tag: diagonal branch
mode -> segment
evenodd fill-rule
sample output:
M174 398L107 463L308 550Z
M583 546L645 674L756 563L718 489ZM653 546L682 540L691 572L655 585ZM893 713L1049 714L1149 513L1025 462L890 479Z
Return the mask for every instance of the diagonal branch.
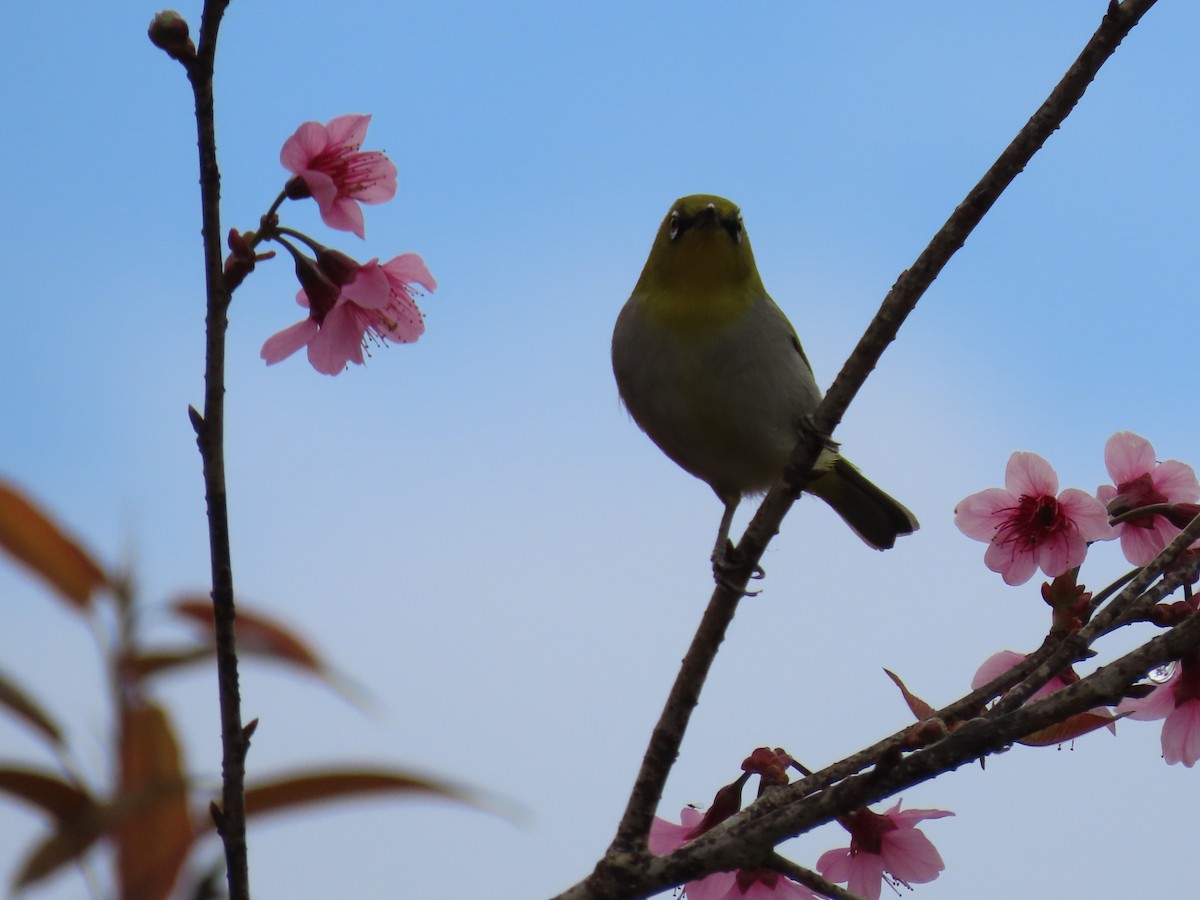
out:
M783 476L763 500L734 554L742 566L715 589L654 731L613 842L591 876L559 896L559 900L642 897L692 877L715 871L737 858L739 848L729 844L718 864L671 866L670 880L663 881L662 862L648 853L646 835L702 687L741 598L737 586L744 588L785 515L803 490L820 451L881 356L923 294L1001 194L1072 111L1101 67L1156 0L1111 1L1098 29L1057 86L941 228L911 267L900 275L814 415L812 433L802 437ZM862 804L855 802L843 807L843 811ZM671 857L688 852L689 844Z

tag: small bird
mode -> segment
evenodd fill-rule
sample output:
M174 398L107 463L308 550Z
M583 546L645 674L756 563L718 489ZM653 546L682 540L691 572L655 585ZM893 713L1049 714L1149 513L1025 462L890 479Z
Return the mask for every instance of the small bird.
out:
M781 475L807 421L823 397L793 327L762 285L738 206L715 195L692 195L676 200L660 226L643 271L615 324L611 358L619 394L633 419L671 460L710 486L725 506L712 557L718 581L727 565L728 531L741 497L765 492ZM911 512L863 476L856 467L830 449L821 453L807 489L830 505L869 546L880 550L893 547L897 536L913 533L919 524Z

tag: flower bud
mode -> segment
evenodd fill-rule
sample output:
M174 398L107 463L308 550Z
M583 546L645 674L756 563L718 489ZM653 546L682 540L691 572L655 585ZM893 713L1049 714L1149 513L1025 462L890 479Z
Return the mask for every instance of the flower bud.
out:
M285 183L284 192L289 199L304 199L312 196L311 191L306 181L299 175L295 175Z
M187 22L177 11L165 10L155 15L148 29L148 35L153 44L163 50L172 58L186 63L194 59L196 55L195 47L189 36L189 27Z
M355 276L362 267L362 265L346 254L334 249L323 247L317 254L317 268L334 284L340 286L348 284Z
M702 819L692 830L689 835L689 840L699 836L721 822L740 811L742 800L742 789L750 777L750 773L745 773L734 782L721 788L716 794L712 803Z
M315 260L301 254L294 254L296 275L308 300L312 319L319 325L334 307L340 294L340 288L331 282L318 268Z

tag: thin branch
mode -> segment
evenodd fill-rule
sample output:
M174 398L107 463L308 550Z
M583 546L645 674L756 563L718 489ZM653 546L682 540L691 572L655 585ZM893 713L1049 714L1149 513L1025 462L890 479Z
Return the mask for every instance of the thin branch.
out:
M223 275L223 249L220 219L220 177L216 147L213 84L214 65L218 30L229 0L205 0L195 57L183 60L193 90L198 142L203 247L206 288L206 341L204 414L188 408L202 459L209 527L212 588L222 739L223 796L220 810L214 809L225 851L230 900L249 900L248 858L245 831L244 777L248 735L242 724L235 637L235 611L224 458L225 345L229 296Z
M737 552L750 572L804 486L824 442L819 437L832 434L856 394L921 297L1000 196L1075 107L1102 66L1156 0L1128 0L1119 4L1113 0L1094 35L1058 84L981 179L957 207L911 267L902 272L813 416L814 433L798 445L781 482L769 492L750 524Z
M559 900L593 900L644 897L689 878L735 866L747 848L768 846L761 830L744 843L722 843L719 834L732 834L730 827L746 818L744 813L694 842L716 850L702 861L691 843L663 859L649 855L645 842L653 816L709 669L739 602L738 586L745 587L780 523L802 491L817 456L874 366L922 295L1000 195L1078 103L1098 70L1156 0L1127 0L1122 4L1111 2L1100 26L1059 84L942 227L911 268L901 274L814 415L812 433L802 436L781 481L766 496L734 554L741 567L726 579L733 587L717 586L652 736L615 838L591 876L559 896ZM838 810L844 812L864 804L852 798Z

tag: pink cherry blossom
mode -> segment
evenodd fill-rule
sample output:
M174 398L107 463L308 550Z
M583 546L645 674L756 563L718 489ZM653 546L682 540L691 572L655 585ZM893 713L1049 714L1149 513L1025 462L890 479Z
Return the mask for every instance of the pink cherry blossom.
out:
M1027 654L1007 650L997 652L991 656L980 666L971 682L972 690L976 690L989 683L1027 658ZM1027 702L1032 702L1056 691L1060 690L1068 685L1062 674L1058 674L1031 695Z
M1141 720L1165 719L1161 737L1163 758L1167 764L1181 763L1190 768L1200 759L1200 651L1194 651L1177 663L1169 679L1155 688L1149 695L1141 699L1125 699L1118 707L1118 713L1127 713L1129 718Z
M1113 435L1105 444L1105 462L1114 485L1101 485L1096 494L1112 516L1154 504L1191 504L1200 499L1200 484L1191 466L1175 460L1158 463L1152 446L1146 439L1125 430ZM1116 526L1126 558L1135 565L1142 566L1150 562L1181 530L1164 515L1151 514L1123 522Z
M371 117L367 115L345 115L333 119L326 126L314 121L304 122L284 144L280 156L282 165L295 175L286 188L288 196L294 198L311 196L317 201L323 221L331 228L353 232L361 239L364 235L364 217L359 203L379 204L393 198L397 189L397 173L395 165L380 151L359 151Z
M1047 461L1032 452L1017 452L1012 454L1006 468L1005 489L993 488L971 495L959 503L955 511L955 524L968 537L990 543L983 560L989 569L1002 575L1007 584L1018 585L1028 581L1039 567L1048 577L1055 577L1080 564L1085 557L1088 542L1115 537L1102 502L1079 489L1066 489L1059 495L1057 475Z
M933 881L944 868L940 854L929 840L916 826L920 821L954 815L948 811L932 809L915 809L901 812L899 803L881 815L864 808L843 819L842 823L851 833L850 847L828 851L819 858L816 869L825 877L836 883L846 883L849 892L869 900L879 900L884 879L905 886Z
M268 365L275 364L307 345L309 361L318 372L336 376L350 363L363 364L363 348L368 340L406 343L416 341L424 331L423 319L415 303L412 284L417 284L429 291L436 290L436 283L419 256L410 252L381 265L376 258L359 267L340 288L331 308L313 307L304 288L297 293L297 302L311 311L307 318L275 334L264 343L261 355Z
M686 900L817 900L817 895L806 888L774 872L767 870L739 870L728 872L719 872L685 884L682 896ZM665 855L699 836L699 829L703 822L704 813L693 807L685 807L681 813L681 825L656 817L652 823L648 841L650 850L657 855Z
M980 666L971 682L971 690L978 690L1026 659L1028 654L1005 650L993 654ZM1069 668L1054 676L1027 699L1025 703L1031 703L1062 689L1078 681L1079 677L1073 669ZM1111 708L1100 706L1088 711L1093 715L1108 719L1112 716ZM1116 733L1115 719L1104 724L1112 733Z

